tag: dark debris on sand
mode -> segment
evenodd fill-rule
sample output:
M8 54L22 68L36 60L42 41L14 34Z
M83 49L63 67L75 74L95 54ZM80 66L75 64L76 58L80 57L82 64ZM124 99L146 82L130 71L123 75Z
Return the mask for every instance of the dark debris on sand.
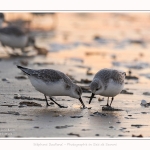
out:
M7 104L4 104L0 105L1 106L5 106L10 107L17 106L19 105Z
M6 81L9 82L8 79L4 78L3 77L2 81Z
M126 91L128 90L122 90L120 94L131 94L132 95L134 93L130 92Z
M120 109L109 107L106 106L102 107L102 110L105 111L122 111L124 110Z
M0 114L9 114L16 115L20 115L20 113L18 112L13 111L9 111L7 112L0 112Z
M79 137L81 136L79 134L71 133L67 134L69 135L73 135Z
M144 92L143 95L147 95L150 96L150 92Z
M18 103L21 105L19 107L29 106L32 107L33 106L38 107L42 107L42 105L34 102L30 102L25 101Z
M126 76L125 79L130 80L131 79L138 80L139 78L135 76Z
M73 127L73 125L66 125L62 126L57 126L54 128L58 129L62 129L70 127Z
M21 94L14 94L14 99L21 99L25 100L23 99L30 100L34 100L45 101L45 99L38 98L34 98L20 95Z
M143 135L142 134L138 135L134 135L133 133L132 137L139 137L140 138L141 137L142 139Z
M72 118L80 118L84 116L82 116L69 116Z
M132 124L131 126L139 128L143 126L149 126L147 125L136 124Z
M103 116L107 116L109 114L105 113L102 113L97 111L97 112L92 113L95 114L90 116L98 115Z
M5 122L0 122L0 124L3 123L7 123Z
M17 120L22 120L29 121L33 121L33 119L27 118L22 119L18 118Z

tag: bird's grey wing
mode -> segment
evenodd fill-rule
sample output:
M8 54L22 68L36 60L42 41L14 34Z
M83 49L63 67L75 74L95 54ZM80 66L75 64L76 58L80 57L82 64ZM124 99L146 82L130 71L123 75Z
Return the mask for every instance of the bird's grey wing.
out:
M66 75L63 73L59 71L58 72L58 73L62 78L64 81L66 85L66 89L70 89L70 88L73 83L71 79Z
M63 73L59 71L56 71L52 69L47 69L35 70L26 68L21 66L16 66L23 71L25 73L30 76L32 76L38 79L40 79L47 83L50 82L56 82L60 80L64 81L66 89L69 89L73 83L72 82L70 78L66 75Z
M122 73L116 70L113 70L111 76L111 77L114 81L115 82L121 84L122 84L124 83L124 79Z
M30 76L31 75L46 82L55 82L61 80L62 78L55 70L47 69L44 69L40 70L32 70L32 72L30 72Z
M45 69L41 70L35 70L32 72L32 76L33 76L46 82L56 82L60 80L64 81L66 89L69 89L71 85L72 82L71 81L65 74L59 71L57 71L50 69Z
M106 90L110 77L111 77L111 70L105 69L103 69L101 70L96 74L94 78L96 78L100 79L103 84Z

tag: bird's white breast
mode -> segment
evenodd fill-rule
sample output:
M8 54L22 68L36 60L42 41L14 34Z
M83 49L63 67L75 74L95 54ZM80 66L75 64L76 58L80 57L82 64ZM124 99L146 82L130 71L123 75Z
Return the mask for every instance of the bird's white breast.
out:
M111 78L108 83L107 88L97 93L94 94L110 97L113 97L120 93L122 90L124 86L124 84L115 83Z
M34 78L36 77L29 76L29 78L31 82L31 83L35 88L35 89L44 94L48 96L69 96L71 91L70 90L65 88L65 84L63 80L61 80L57 82L52 82L46 83L44 82L40 79Z
M24 35L20 36L14 35L7 35L0 33L0 41L4 44L11 47L18 48L22 48L26 46L28 39L28 37Z

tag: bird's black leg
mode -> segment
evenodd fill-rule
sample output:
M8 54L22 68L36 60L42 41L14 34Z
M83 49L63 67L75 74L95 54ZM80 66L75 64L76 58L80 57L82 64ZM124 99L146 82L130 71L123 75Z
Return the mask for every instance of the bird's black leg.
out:
M50 104L48 104L48 101L46 95L44 95L45 97L46 102L46 106L50 106Z
M109 106L109 97L108 97L106 106Z
M50 97L51 102L52 101L61 108L67 108L59 104L55 101L54 101L52 97Z
M114 98L113 96L110 104L110 108L111 106L111 105L114 99Z

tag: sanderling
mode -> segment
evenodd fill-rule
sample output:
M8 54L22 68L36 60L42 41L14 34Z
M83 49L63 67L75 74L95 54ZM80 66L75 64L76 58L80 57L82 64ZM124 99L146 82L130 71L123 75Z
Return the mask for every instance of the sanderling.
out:
M121 92L124 86L124 82L126 74L125 72L121 72L117 70L109 69L103 69L101 70L95 74L95 75L92 82L91 81L90 88L92 92L92 94L90 98L89 103L90 104L94 95L101 95L107 97L108 97L107 104L106 106L110 106L111 108L111 105L115 96ZM109 104L109 97L113 97L112 98L110 105Z
M46 105L49 106L46 95L47 96L49 96L52 101L60 107L64 107L62 106L53 100L52 96L68 96L79 99L84 109L85 107L85 106L81 98L82 92L81 88L72 82L71 79L62 72L56 70L50 69L46 69L36 70L25 68L20 66L16 66L20 69L25 73L27 74L29 78L31 83L35 88L38 91L44 94L46 102Z
M4 21L4 14L2 13L0 13L0 27L1 27Z
M8 46L12 48L12 49L19 48L23 51L24 51L24 48L29 46L33 46L35 42L34 38L29 36L20 29L14 26L9 26L1 28L0 29L0 40L3 46Z
M7 46L11 47L12 49L19 48L24 52L24 48L29 46L33 46L35 45L35 41L34 38L29 35L29 34L22 31L21 28L14 26L9 25L5 27L1 27L1 25L4 21L6 22L4 18L4 14L2 13L0 13L0 41L1 43L4 47Z

